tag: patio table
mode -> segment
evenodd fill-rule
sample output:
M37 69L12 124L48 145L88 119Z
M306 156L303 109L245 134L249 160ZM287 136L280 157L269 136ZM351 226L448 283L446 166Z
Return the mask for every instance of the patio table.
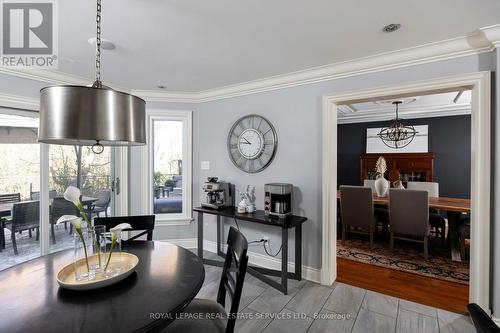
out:
M0 250L5 248L4 220L1 218L11 216L12 209L15 204L21 202L12 202L10 203L4 203L0 204ZM88 218L90 219L92 218L91 213L91 204L99 199L93 197L87 196L82 196L81 202L84 207L86 207ZM20 201L23 202L28 202L26 201Z

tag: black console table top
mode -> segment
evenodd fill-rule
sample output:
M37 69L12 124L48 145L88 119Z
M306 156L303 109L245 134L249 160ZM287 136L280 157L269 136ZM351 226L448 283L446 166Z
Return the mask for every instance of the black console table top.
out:
M258 210L253 213L238 213L236 207L227 207L220 209L215 209L203 207L197 207L192 210L197 212L215 215L231 218L235 218L238 220L253 222L263 224L276 226L288 228L293 228L307 221L307 217L303 217L294 215L289 216L285 218L281 218L269 216L266 215L264 210Z

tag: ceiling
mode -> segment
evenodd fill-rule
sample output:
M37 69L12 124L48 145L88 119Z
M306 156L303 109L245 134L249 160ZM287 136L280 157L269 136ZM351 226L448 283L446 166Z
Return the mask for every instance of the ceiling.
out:
M395 107L391 102L400 101L403 103L399 106L399 116L404 119L470 114L471 112L471 90L458 91L426 95L387 100L380 100L339 106L337 111L338 123L349 123L386 120L395 118Z
M301 0L259 0L245 1L221 0L103 0L103 37L116 43L116 50L103 52L103 82L133 89L158 90L157 85L164 85L168 91L197 92L306 69L470 34L482 27L500 23L500 0L427 0L411 1L389 0L315 0L305 2ZM94 50L87 40L95 35L95 1L59 0L59 70L65 73L87 77L92 81L94 61ZM388 23L402 23L402 30L389 34L380 31Z

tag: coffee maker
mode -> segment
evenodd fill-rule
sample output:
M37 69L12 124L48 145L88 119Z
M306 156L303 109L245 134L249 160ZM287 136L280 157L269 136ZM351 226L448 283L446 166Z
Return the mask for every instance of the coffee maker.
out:
M271 216L275 216L281 218L285 218L290 215L292 215L293 189L293 185L284 183L269 183L264 186L265 193L264 208L266 215Z
M221 209L229 206L233 206L233 190L231 184L226 182L219 182L217 177L208 177L207 182L204 182L203 189L206 194L204 201L201 204L202 207L217 209Z

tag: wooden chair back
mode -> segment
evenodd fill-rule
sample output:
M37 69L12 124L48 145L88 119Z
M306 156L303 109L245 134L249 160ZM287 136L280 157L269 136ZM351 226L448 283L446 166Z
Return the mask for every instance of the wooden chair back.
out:
M234 332L235 325L245 277L248 263L248 258L247 253L248 247L248 243L245 237L235 227L230 227L227 243L227 250L223 267L223 270L218 292L217 301L220 304L225 307L226 292L228 293L231 299L231 305L225 333L230 333Z
M107 217L102 218L97 216L94 220L94 225L105 225L107 231L119 224L124 223L130 224L132 228L128 230L137 231L143 231L126 240L129 241L135 240L144 235L146 235L147 240L152 241L153 237L153 233L155 221L155 215L142 215L138 216L129 216Z
M486 312L477 304L471 302L467 307L477 333L500 333L500 329Z

